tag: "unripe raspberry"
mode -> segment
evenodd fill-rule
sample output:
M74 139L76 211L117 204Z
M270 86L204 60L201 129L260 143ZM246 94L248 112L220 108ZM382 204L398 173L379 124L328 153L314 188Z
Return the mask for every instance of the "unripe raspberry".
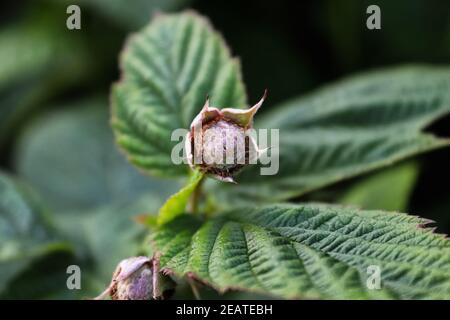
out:
M187 160L191 168L199 168L204 172L219 180L227 182L234 182L232 176L245 166L256 161L260 153L253 137L249 133L249 129L252 129L254 115L261 106L266 96L266 91L261 100L254 106L246 110L229 108L221 109L210 107L208 98L201 111L194 119L191 125L185 141L186 141Z

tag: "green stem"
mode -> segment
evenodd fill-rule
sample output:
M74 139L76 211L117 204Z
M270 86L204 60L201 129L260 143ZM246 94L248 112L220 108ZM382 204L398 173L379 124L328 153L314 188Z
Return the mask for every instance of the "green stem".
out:
M204 177L203 176L197 185L191 197L190 202L189 211L194 215L197 213L199 201L201 196L203 181L204 181Z
M189 283L194 296L196 300L201 300L201 297L198 289L193 279L188 278L188 283Z

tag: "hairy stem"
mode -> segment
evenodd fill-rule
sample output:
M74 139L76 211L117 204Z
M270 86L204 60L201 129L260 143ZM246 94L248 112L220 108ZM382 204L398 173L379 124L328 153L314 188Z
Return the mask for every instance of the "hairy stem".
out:
M199 201L202 193L202 187L204 179L204 177L203 176L197 185L190 199L189 206L189 212L195 215L197 213Z

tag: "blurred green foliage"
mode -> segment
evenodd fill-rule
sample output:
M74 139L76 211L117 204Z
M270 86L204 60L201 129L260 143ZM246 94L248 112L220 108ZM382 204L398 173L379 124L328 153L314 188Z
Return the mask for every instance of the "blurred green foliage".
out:
M265 87L269 89L269 98L261 112L266 112L279 102L301 94L321 84L354 72L392 64L416 62L437 64L450 62L450 4L447 0L305 1L236 1L221 2L202 0L83 0L77 1L30 0L2 4L7 7L1 11L0 34L0 258L0 298L77 298L94 296L107 285L116 264L122 259L142 251L143 228L132 220L136 214L155 213L163 202L180 185L177 180L161 182L138 173L116 149L108 122L108 94L111 83L118 79L118 55L128 32L139 30L156 11L173 11L190 7L207 16L227 40L234 54L240 57L250 101L256 101ZM448 189L450 150L442 150L410 163L340 184L326 191L325 199L370 208L404 210L437 220L438 231L450 233ZM382 30L372 31L365 29L365 8L370 4L378 4L382 9ZM69 31L66 27L66 6L78 3L82 10L82 31ZM71 264L81 265L82 273L82 291L66 289L66 267ZM448 117L428 129L440 135L450 135L450 122ZM177 297L191 297L187 289L180 289ZM207 289L205 297L218 297ZM320 193L307 196L322 198Z
M343 204L355 205L359 207L367 209L406 212L409 199L416 180L419 168L414 162L407 162L381 171L371 175L363 179L347 190L339 202Z

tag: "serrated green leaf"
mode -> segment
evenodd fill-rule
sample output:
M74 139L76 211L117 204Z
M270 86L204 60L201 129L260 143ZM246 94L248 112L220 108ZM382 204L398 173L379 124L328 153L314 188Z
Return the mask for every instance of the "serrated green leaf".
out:
M41 204L39 202L26 186L7 175L0 173L0 293L6 289L12 280L13 280L30 266L32 262L36 260L52 253L65 252L70 251L70 247L66 244L60 241L55 235L53 228L50 224Z
M260 176L259 166L252 166L236 178L238 185L220 185L220 190L224 190L225 199L233 198L234 203L240 199L248 200L271 201L292 198L345 179L359 175L394 163L412 156L449 145L449 140L435 137L422 131L430 124L450 112L450 67L407 66L371 72L344 80L320 90L304 98L295 100L277 108L255 124L262 128L279 128L280 143L279 147L280 171L274 176Z
M377 211L359 211L355 209L321 204L307 204L295 205L281 204L261 207L236 209L204 223L187 214L164 226L153 237L153 245L161 254L161 263L164 268L172 270L179 276L190 274L222 291L233 289L247 290L286 298L375 299L385 298L450 299L450 240L422 227L430 221L405 214ZM366 283L371 274L366 268L376 265L381 270L381 289L369 289Z
M186 210L186 207L190 198L190 197L197 187L202 179L204 175L200 170L195 170L191 175L186 185L179 191L175 194L170 197L160 209L158 215L157 221L158 225L162 225L174 219L178 216L183 214Z
M190 123L203 106L206 96L210 95L212 105L222 107L246 107L246 97L238 62L232 58L223 40L218 33L213 30L205 19L191 12L172 15L160 15L128 42L121 59L122 79L120 83L114 86L112 94L113 112L113 125L118 144L124 149L130 161L138 167L153 175L166 176L186 175L188 171L187 165L174 165L171 158L172 148L180 141L171 141L171 133L178 128L188 128Z

